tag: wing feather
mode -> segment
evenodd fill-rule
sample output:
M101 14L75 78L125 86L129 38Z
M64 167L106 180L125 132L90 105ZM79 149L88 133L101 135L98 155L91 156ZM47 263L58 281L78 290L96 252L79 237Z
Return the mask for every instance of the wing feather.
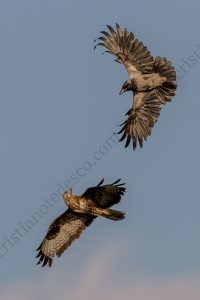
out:
M128 112L128 117L124 124L122 128L118 133L122 133L122 136L119 141L123 141L126 137L127 139L125 145L126 148L130 143L131 137L133 141L133 149L135 150L137 146L137 140L141 148L143 145L143 139L146 140L151 133L151 131L157 120L160 114L161 106L161 102L156 96L155 92L152 91L147 93L137 93L135 101L133 101L133 105L131 111Z
M94 216L84 215L85 214L75 213L69 209L52 222L44 239L40 245L37 250L38 252L36 258L40 258L37 264L42 264L43 267L48 264L50 266L52 265L53 259L55 255L59 256L70 246L73 241L79 237L83 230L90 225L95 218Z
M92 200L95 203L99 206L103 208L108 208L115 204L119 203L120 199L121 201L121 197L125 192L126 188L125 190L124 183L117 184L120 182L120 179L115 182L111 184L101 185L104 181L99 182L102 183L97 185L98 186L88 188L81 196L81 197Z
M162 58L159 56L158 55L155 59L154 64L154 71L155 73L159 73L160 76L166 77L166 82L163 83L162 86L159 87L155 89L155 93L158 99L159 97L161 104L165 104L166 102L170 102L172 98L175 94L177 86L176 81L176 71L174 67L172 66L171 62L166 59L165 57L163 58Z
M96 43L95 48L100 45L106 48L109 52L117 57L117 61L123 64L127 70L131 79L134 79L137 75L142 73L144 74L151 73L153 69L153 58L150 52L147 47L134 36L132 32L127 31L127 29L122 30L116 22L116 29L113 29L111 26L107 25L109 32L101 31L104 36L97 39L98 40L103 41L103 43Z

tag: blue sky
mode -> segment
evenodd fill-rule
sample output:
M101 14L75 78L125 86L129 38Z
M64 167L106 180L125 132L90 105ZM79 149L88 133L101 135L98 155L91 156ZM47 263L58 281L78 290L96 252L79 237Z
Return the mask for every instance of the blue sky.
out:
M109 278L111 286L125 287L128 282L137 287L140 296L138 280L144 283L153 281L156 287L147 293L156 299L158 289L168 289L165 285L159 286L159 280L175 283L177 279L186 286L192 277L199 284L200 265L199 214L200 209L199 194L200 145L199 138L199 77L200 67L199 2L194 0L189 1L134 1L126 0L122 2L110 1L46 1L12 1L2 0L0 4L0 80L1 84L0 137L1 141L0 154L0 175L1 185L0 194L2 205L0 224L1 228L0 241L0 287L4 292L4 299L15 299L17 291L29 286L26 297L32 297L37 289L46 298L49 282L59 286L59 274L68 279L64 282L63 291L72 289L73 281L70 276L75 279L79 274L90 279L90 274L87 266L93 258L92 273L100 269L101 252L108 253L105 260L113 256L109 253L118 249L115 261L109 264L111 274L120 274ZM130 30L149 48L154 56L158 55L165 56L172 61L178 72L178 89L172 103L165 106L151 136L141 149L133 152L131 148L124 149L124 143L115 143L109 148L107 143L113 132L118 130L117 125L124 121L124 116L131 104L131 94L118 95L121 85L128 78L124 68L114 62L114 57L107 55L101 56L102 49L93 50L93 41L106 24L114 25L116 21ZM113 222L102 219L97 220L71 247L60 259L55 260L54 268L45 271L35 265L35 251L42 239L51 221L66 209L61 197L56 198L55 193L77 174L79 174L73 185L73 193L80 194L89 186L95 185L103 176L108 183L120 178L127 184L127 192L119 207L127 212L127 218L122 222ZM25 233L22 227L35 212L40 212L41 219ZM12 246L8 241L15 230L22 230L20 239ZM94 159L94 153L101 151L106 150L99 161ZM45 206L51 197L55 197L54 206ZM177 299L178 291L172 288L171 299ZM194 299L199 299L200 289L197 289ZM7 250L1 246L7 241ZM102 283L102 293L107 290ZM38 281L43 281L43 290ZM105 272L101 270L103 279ZM7 290L11 291L8 298Z

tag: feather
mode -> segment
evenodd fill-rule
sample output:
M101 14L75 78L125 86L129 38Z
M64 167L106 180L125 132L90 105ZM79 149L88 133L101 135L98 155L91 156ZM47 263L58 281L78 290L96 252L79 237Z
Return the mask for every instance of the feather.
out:
M126 68L128 72L130 77L133 77L132 70L127 66L131 64L137 72L141 72L148 73L151 68L152 71L153 65L153 58L149 50L144 46L142 42L135 38L132 32L127 31L127 29L122 30L116 22L116 31L109 25L107 25L109 32L105 31L101 31L104 37L97 38L101 40L105 43L98 43L94 48L96 49L97 45L105 47L109 50L109 52L117 57L117 62L123 63ZM142 64L144 59L146 64Z
M97 186L103 185L102 184L104 181L104 177L99 183Z

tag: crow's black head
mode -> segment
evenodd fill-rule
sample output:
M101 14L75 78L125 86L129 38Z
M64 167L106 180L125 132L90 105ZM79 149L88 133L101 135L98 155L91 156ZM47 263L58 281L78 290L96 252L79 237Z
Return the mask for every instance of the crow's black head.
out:
M119 93L120 95L125 92L128 91L133 91L133 85L131 81L132 80L128 80L123 83L125 84L123 84L121 89Z

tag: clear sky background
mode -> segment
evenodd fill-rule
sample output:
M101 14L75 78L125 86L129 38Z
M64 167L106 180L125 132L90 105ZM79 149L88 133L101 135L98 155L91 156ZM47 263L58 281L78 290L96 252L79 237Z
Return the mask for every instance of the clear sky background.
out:
M52 299L89 300L107 299L166 300L198 300L200 296L200 213L199 180L200 160L199 122L200 100L199 94L200 82L200 36L199 1L157 0L92 1L36 0L1 0L0 5L0 172L1 189L0 236L0 287L2 300ZM124 149L124 143L116 143L109 147L107 141L118 128L131 104L131 94L118 95L121 85L128 78L125 69L114 61L114 57L107 55L101 56L102 49L93 50L93 41L106 24L114 25L116 21L130 30L150 49L153 55L165 56L173 62L178 71L178 91L172 102L163 108L158 122L144 147L133 152L131 147ZM109 184L120 177L127 185L127 193L118 207L128 213L124 222L114 222L99 218L68 250L60 259L55 259L53 269L43 269L36 265L35 250L42 240L50 222L66 209L62 198L54 195L72 180L74 193L80 194L89 186L95 185L104 177ZM31 228L30 221L31 216L40 213L41 218ZM98 153L99 160L94 160L94 153Z

